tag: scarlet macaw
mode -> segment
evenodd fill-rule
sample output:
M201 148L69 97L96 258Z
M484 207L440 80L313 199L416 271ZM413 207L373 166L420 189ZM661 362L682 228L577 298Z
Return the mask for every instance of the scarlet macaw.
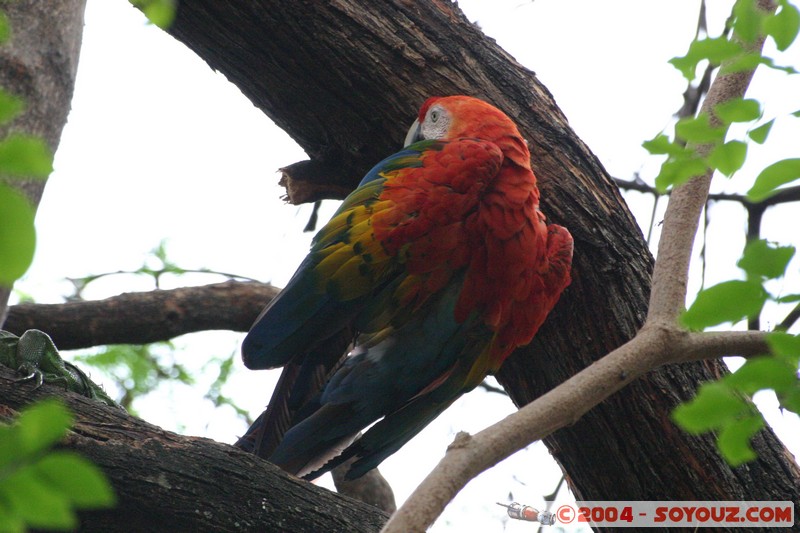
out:
M284 290L261 312L244 341L241 354L248 369L285 368L268 409L237 443L291 472L311 479L354 457L346 477L358 478L401 447L461 395L477 386L487 374L495 373L514 349L530 342L570 280L573 239L564 227L545 224L527 144L510 118L486 102L468 96L432 97L424 103L404 149L377 164L315 237L310 252ZM375 425L354 441L361 430L378 419Z

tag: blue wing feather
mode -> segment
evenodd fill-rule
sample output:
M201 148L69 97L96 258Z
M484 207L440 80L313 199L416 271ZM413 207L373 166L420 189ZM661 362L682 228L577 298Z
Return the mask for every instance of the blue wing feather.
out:
M285 365L291 358L302 354L347 326L367 302L368 297L402 274L398 268L376 272L377 280L350 280L346 288L321 274L321 264L335 246L341 243L350 244L353 231L352 215L357 208L368 207L377 200L382 190L386 172L421 166L421 153L440 144L434 141L422 141L388 157L373 167L362 180L358 188L346 198L329 223L315 235L310 252L285 288L256 319L242 345L242 354L246 367L253 369L268 369ZM362 296L354 298L343 296L346 291L370 283L374 284Z
M473 317L460 324L455 321L453 312L460 284L453 284L429 304L430 308L414 315L412 319L390 336L362 349L357 349L331 378L315 404L313 412L291 428L269 459L276 464L301 474L312 472L314 478L354 455L359 457L362 465L376 465L414 436L465 390L466 376L473 363L485 349L491 335L476 335L476 328L482 328ZM331 449L337 454L362 428L383 417L387 417L347 448L334 462L329 463ZM362 473L372 467L363 466L358 471ZM402 420L401 427L394 423Z
M413 305L400 306L405 281L419 282L407 273L402 257L389 256L382 243L375 240L372 228L372 214L395 206L381 196L386 180L398 175L392 172L424 167L423 155L429 150L440 151L448 144L438 141L421 141L385 159L367 173L360 184L313 239L311 251L286 287L258 318L242 344L243 357L248 368L270 368L287 365L284 374L299 377L285 380L285 386L273 394L268 413L253 424L243 439L262 456L294 473L311 473L344 448L344 454L314 476L353 456L359 457L357 471L363 473L399 448L466 390L474 385L470 370L483 353L493 335L472 315L458 324L454 310L463 281L463 271ZM334 371L337 363L326 354L317 355L348 327L359 343L353 353ZM304 375L318 375L322 365L332 374L316 395L301 383ZM352 442L359 431L377 420L382 420L359 440ZM289 428L284 437L271 435L263 448L264 434ZM282 396L302 395L302 407Z
M352 302L341 302L320 291L320 283L313 270L313 257L309 256L281 293L272 301L256 320L242 343L242 355L245 365L252 369L265 369L283 366L294 357L309 351L313 346L342 330L352 319L357 310L353 308Z

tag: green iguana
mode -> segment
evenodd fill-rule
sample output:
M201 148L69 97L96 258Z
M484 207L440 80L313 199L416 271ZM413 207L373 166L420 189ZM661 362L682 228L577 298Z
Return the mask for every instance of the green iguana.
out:
M122 408L113 400L81 370L74 365L63 360L51 338L47 333L34 329L26 330L21 337L0 329L0 364L8 367L23 375L18 382L34 381L36 389L44 382L63 385L65 389L99 401L113 407Z

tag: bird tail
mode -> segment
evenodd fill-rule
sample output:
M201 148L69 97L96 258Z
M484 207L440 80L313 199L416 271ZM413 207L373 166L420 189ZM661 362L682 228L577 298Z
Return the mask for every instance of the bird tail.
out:
M346 474L344 479L351 480L361 477L397 451L444 411L456 398L440 403L423 396L414 400L396 412L389 415L378 422L365 433L332 459L316 470L305 475L305 479L312 480L355 457Z
M284 437L288 429L300 422L310 413L318 410L320 392L331 374L336 371L344 359L352 336L349 330L343 330L306 355L295 358L285 365L265 411L256 419L243 436L238 439L235 446L268 460Z

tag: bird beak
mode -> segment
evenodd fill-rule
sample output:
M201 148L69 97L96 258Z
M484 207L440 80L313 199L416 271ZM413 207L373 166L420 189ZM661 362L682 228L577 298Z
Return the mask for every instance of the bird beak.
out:
M421 134L421 130L419 121L420 120L416 119L411 126L405 138L403 147L406 147L410 145L423 139Z

